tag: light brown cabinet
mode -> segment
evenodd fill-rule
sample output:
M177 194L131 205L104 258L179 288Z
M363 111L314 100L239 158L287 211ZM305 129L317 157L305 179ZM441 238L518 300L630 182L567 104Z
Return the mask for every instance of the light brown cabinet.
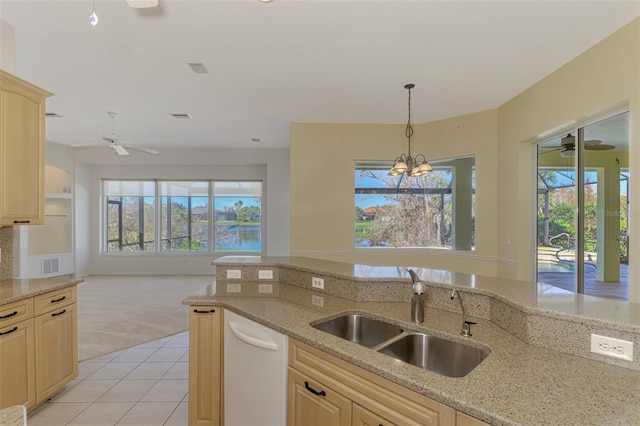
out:
M34 335L33 304L33 298L8 304L0 307L0 408L16 405L34 406L36 402Z
M490 426L489 424L460 412L458 412L457 415L457 419L456 426Z
M189 319L189 386L188 421L190 426L218 426L223 424L223 414L222 409L223 405L222 346L222 320L223 310L217 307L205 306L190 306Z
M36 388L36 398L38 402L42 402L61 389L78 375L77 326L77 315L76 304L72 298L67 299L61 291L56 294L36 297L36 311L39 301L43 300L51 304L46 312L35 318L36 343L36 369L37 373ZM60 302L54 302L64 297Z
M0 408L16 405L24 405L31 408L42 402L61 389L78 375L76 296L75 286L66 288L5 305L0 306Z
M455 410L353 365L303 343L290 338L289 353L289 382L288 421L289 425L307 424L298 420L311 419L321 411L322 402L331 394L333 401L323 402L337 407L335 400L339 400L333 393L346 400L346 406L337 411L344 414L339 418L340 422L327 424L358 425L397 425L410 426L414 425L453 426L455 422ZM310 382L313 391L298 383L303 380ZM316 404L299 402L295 399L303 400L303 395Z
M308 426L321 426L326 425L347 426L351 425L351 415L352 405L351 401L333 390L309 377L300 373L292 368L288 368L288 405L287 422L289 426L303 425Z
M21 224L44 224L44 151L45 129L45 99L52 94L1 70L0 71L0 225L9 226Z

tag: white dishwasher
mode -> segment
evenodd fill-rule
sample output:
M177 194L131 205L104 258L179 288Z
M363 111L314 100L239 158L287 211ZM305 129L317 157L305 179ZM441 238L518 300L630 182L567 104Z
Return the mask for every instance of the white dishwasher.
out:
M227 310L224 310L224 417L226 426L286 426L287 371L288 336Z

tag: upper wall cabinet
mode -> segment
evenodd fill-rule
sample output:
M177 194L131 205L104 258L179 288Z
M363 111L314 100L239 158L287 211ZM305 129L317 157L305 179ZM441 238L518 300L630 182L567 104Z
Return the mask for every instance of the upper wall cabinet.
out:
M0 70L0 225L9 226L24 224L42 224L44 220L44 149L45 127L45 99L52 94L12 75Z

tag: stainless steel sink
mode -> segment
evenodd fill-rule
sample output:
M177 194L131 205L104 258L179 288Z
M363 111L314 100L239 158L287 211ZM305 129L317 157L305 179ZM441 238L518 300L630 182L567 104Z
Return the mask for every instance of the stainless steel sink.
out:
M357 314L346 315L314 325L315 328L366 347L371 348L380 344L402 333L402 329L392 324Z
M462 377L468 374L488 356L487 352L466 344L421 333L407 333L378 349L379 352L415 366L449 377Z

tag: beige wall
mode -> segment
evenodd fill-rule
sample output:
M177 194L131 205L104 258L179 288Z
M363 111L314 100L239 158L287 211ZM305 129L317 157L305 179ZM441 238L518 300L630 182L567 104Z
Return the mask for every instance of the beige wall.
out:
M423 266L460 272L469 272L496 275L497 192L497 151L496 138L497 119L496 110L492 110L414 126L413 153L423 153L430 160L476 155L476 250L472 252L459 252L436 249L354 249L354 165L356 160L391 160L407 150L404 125L297 123L291 124L291 254L379 265L400 265Z
M500 276L524 279L531 279L535 245L532 236L532 226L534 222L532 186L534 155L532 144L566 132L614 111L628 108L630 112L630 166L633 177L640 164L639 150L640 92L640 19L636 19L498 109L498 142L499 186L498 210L499 226L497 236L499 257L506 261L500 263L498 272ZM630 219L631 247L640 247L640 233L635 230L639 216L640 187L636 185L630 189L631 212L635 212ZM634 278L638 276L637 262L630 262L630 273ZM629 285L635 288L636 302L638 295L638 286Z
M630 110L630 164L632 175L640 166L640 25L640 19L636 19L507 103L497 109L415 126L414 153L424 153L431 160L475 154L477 163L476 250L472 253L443 250L355 250L353 240L353 169L355 160L391 160L406 150L403 125L293 123L291 129L291 254L380 265L389 264L422 266L510 278L531 279L535 247L534 239L533 144L561 134L615 111ZM640 217L640 184L630 188L631 212L630 219L631 247L640 247L640 233L634 230ZM640 285L630 285L630 300L640 301ZM631 261L630 276L637 277L640 264Z

